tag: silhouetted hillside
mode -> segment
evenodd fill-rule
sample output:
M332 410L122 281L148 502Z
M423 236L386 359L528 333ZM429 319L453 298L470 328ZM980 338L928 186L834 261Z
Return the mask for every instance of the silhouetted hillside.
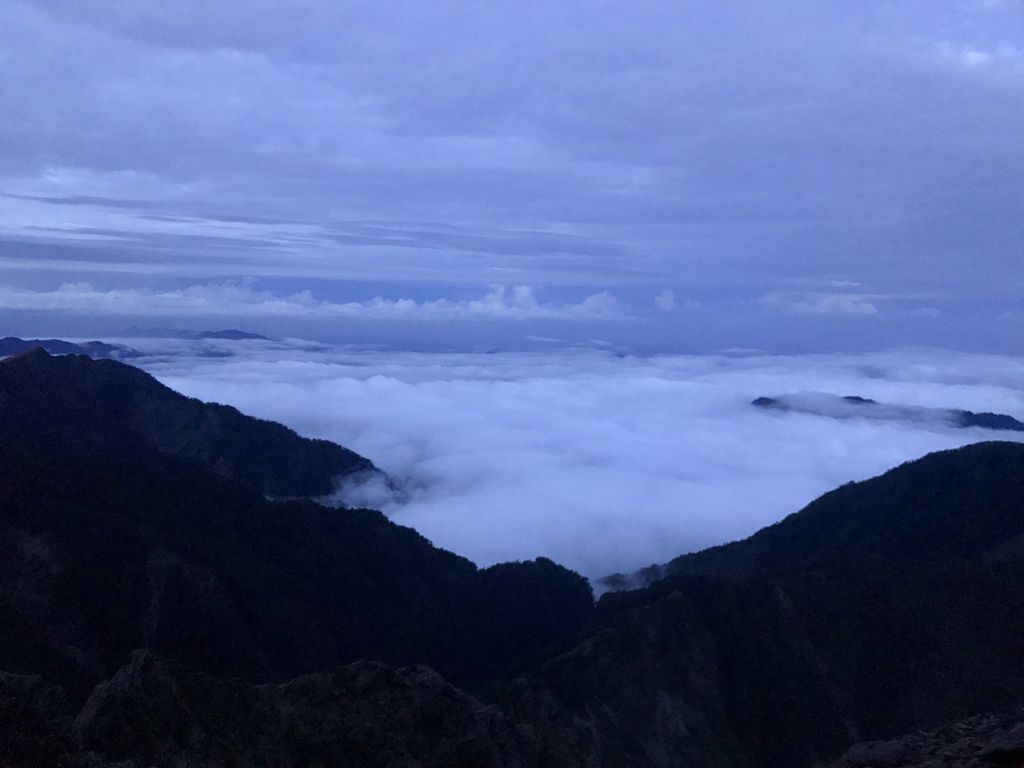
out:
M8 440L85 453L131 451L137 446L147 446L168 454L199 462L220 475L233 478L265 494L278 497L314 496L330 493L335 479L348 474L375 470L370 460L328 441L303 438L282 425L246 416L232 407L205 403L176 393L140 369L107 360L96 361L83 356L51 356L38 348L0 362L0 429Z
M434 547L415 531L393 524L377 511L327 509L309 501L271 502L230 479L212 473L189 452L163 453L163 441L152 440L151 421L178 417L158 413L159 403L190 410L203 425L209 406L177 396L143 373L119 364L96 363L83 358L52 358L40 353L0 364L0 426L14 438L0 443L0 576L0 670L38 673L77 692L112 673L134 648L146 648L206 671L259 679L278 679L362 657L398 663L429 663L459 681L477 681L508 673L543 650L571 642L593 612L590 588L583 578L544 560L479 570L465 559ZM230 429L264 429L303 442L281 426L252 420L232 411L217 424L221 445L239 439ZM116 427L126 415L131 421L127 430Z
M941 562L951 559L1004 559L999 552L1016 559L1024 555L1024 538L1016 551L1017 537L1024 535L1024 443L980 443L956 450L940 452L907 464L865 482L849 483L824 495L800 511L742 541L716 547L678 558L666 566L666 573L742 576L800 572L821 566L842 565L888 569L912 560Z
M599 605L603 630L574 652L550 661L543 676L576 711L597 712L599 731L623 734L614 760L639 765L809 766L836 756L853 741L888 737L1024 702L1024 444L987 443L925 457L872 480L842 487L747 540L680 558L669 565L670 574L643 590L605 595Z

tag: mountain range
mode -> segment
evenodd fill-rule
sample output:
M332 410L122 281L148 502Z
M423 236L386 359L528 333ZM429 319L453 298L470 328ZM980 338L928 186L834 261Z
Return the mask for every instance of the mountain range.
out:
M32 351L0 362L0 698L0 766L464 766L808 768L833 761L839 766L923 764L954 742L974 760L1008 764L1024 759L1024 746L1011 738L1020 719L1011 714L1024 702L1024 444L992 441L924 457L870 480L841 487L748 539L679 558L649 574L645 588L606 593L596 603L585 579L545 559L481 569L370 510L328 509L308 500L351 472L377 472L369 461L337 445L304 439L287 428L177 395L140 370L118 362Z
M961 409L888 404L855 395L842 397L825 393L813 392L756 398L751 404L759 408L784 412L803 413L841 419L857 418L874 420L895 421L951 426L958 428L980 428L992 430L1024 432L1024 423L1010 415L990 412L977 412Z
M141 356L140 352L128 346L97 341L89 341L77 343L59 339L25 339L8 336L0 339L0 358L15 355L39 347L52 354L65 355L87 355L94 358L108 358L120 360L129 360Z
M133 326L123 331L123 336L127 338L169 338L187 340L221 340L244 341L250 340L269 341L268 336L236 329L210 330L202 330L198 331L174 328L150 327L144 328Z

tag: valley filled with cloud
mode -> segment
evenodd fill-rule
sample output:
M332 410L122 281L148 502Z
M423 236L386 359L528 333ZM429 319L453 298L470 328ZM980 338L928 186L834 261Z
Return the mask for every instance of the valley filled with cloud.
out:
M473 353L422 353L336 347L297 342L125 339L148 354L137 362L171 387L201 399L228 403L254 415L281 421L303 434L337 441L372 459L394 479L394 489L379 483L341 487L331 502L380 507L395 521L415 528L437 544L484 564L545 555L595 578L667 560L681 553L749 535L842 483L864 479L929 452L989 439L1020 439L1020 433L958 428L942 422L830 417L822 413L773 412L751 406L753 398L791 393L856 395L895 405L966 409L1024 416L1024 364L1018 358L919 349L865 354L795 355L735 354L637 357L581 348L537 352Z

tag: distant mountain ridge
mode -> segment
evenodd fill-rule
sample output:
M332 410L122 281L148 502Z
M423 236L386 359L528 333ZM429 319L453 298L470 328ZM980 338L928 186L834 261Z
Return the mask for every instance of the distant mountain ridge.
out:
M183 329L152 327L143 328L133 326L122 333L127 338L170 338L188 340L251 340L270 341L269 337L259 334L236 329L210 330L195 331Z
M822 393L803 393L768 397L758 397L750 403L755 407L783 412L803 413L841 419L848 418L860 418L878 420L903 421L921 424L944 424L959 428L982 428L991 430L1024 432L1024 422L1009 415L987 412L975 412L968 410L885 404L871 399L858 396L838 396Z
M83 354L98 359L107 358L119 360L126 360L140 357L142 353L128 346L112 344L99 341L91 341L76 343L58 339L23 339L15 337L5 337L0 340L0 358L15 355L39 347L51 354Z

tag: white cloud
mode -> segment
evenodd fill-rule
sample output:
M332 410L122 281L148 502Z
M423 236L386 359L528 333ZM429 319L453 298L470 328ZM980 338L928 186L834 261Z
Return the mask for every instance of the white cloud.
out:
M755 396L807 391L870 397L885 403L1004 412L1024 418L1024 364L1014 358L905 350L889 354L791 357L771 356L618 358L606 353L550 350L535 354L449 355L380 352L314 352L251 342L242 355L230 359L174 356L149 361L147 367L170 385L191 395L231 403L250 413L283 421L305 434L333 439L364 453L406 485L406 500L370 494L396 521L415 527L436 543L483 563L546 555L593 576L630 569L754 532L841 483L865 478L925 453L983 439L1005 439L1009 434L955 429L939 424L913 424L766 412L749 405Z
M968 43L955 43L943 41L934 45L935 56L940 63L954 67L964 72L981 74L993 77L1008 77L1018 81L1024 70L1024 49L1005 42L994 43L986 47Z
M315 298L310 289L283 295L256 289L252 281L202 284L171 290L148 290L142 289L100 290L87 282L63 283L53 290L36 291L12 286L0 286L0 310L26 310L131 316L142 315L156 317L197 317L254 316L309 318L353 317L379 319L439 319L448 318L517 320L534 319L621 319L629 316L629 307L621 303L607 290L586 297L578 303L557 304L540 302L531 287L523 285L508 288L496 284L479 299L466 300L440 299L418 301L407 298L391 299L380 297L358 302L334 302Z
M874 315L878 313L876 302L879 297L862 294L837 292L833 293L802 293L770 292L762 296L758 301L762 305L797 313L839 315Z

